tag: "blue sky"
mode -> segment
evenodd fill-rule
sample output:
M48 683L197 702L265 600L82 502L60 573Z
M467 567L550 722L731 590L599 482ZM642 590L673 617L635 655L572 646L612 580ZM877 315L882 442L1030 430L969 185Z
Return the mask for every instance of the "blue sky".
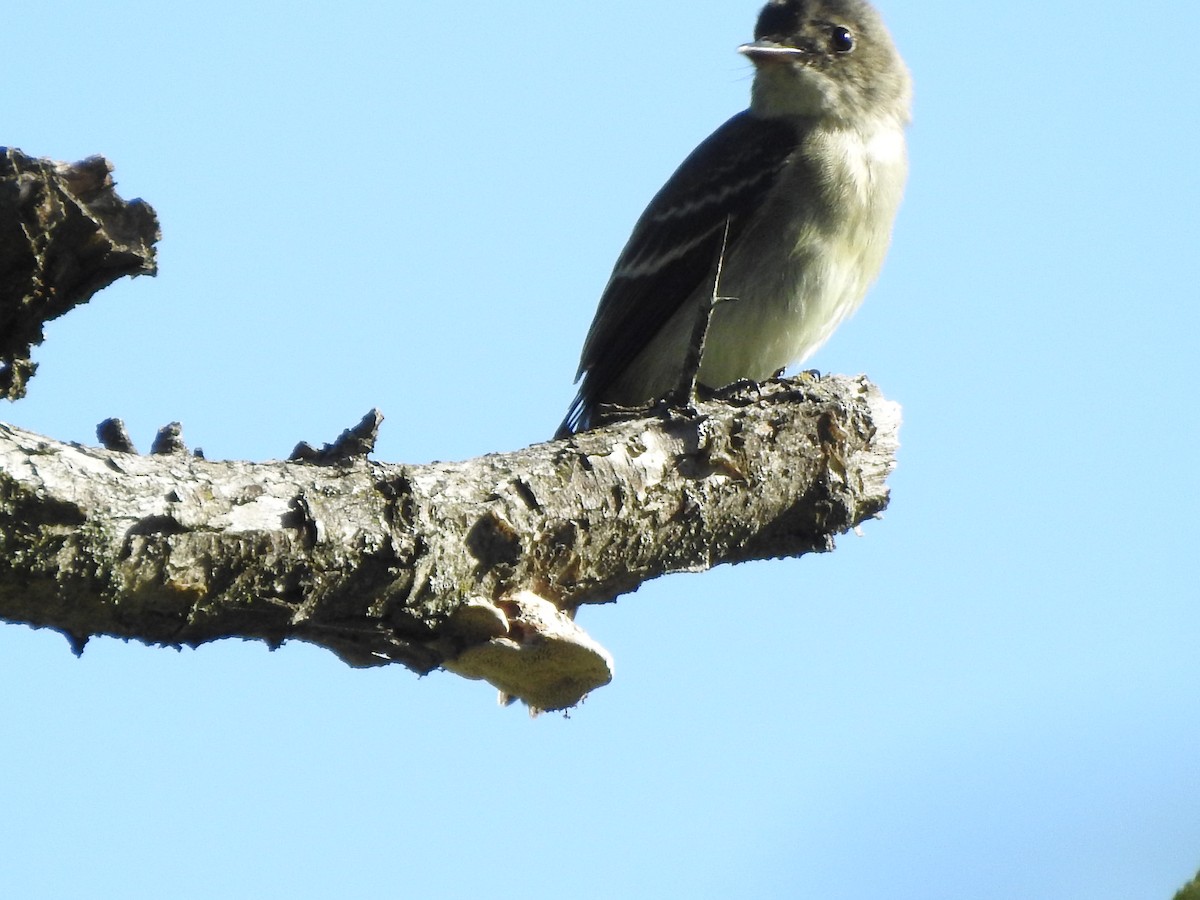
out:
M869 374L905 411L891 509L829 555L661 579L581 620L616 656L617 678L568 719L496 709L491 688L443 674L350 670L314 647L224 643L182 653L97 639L77 661L57 634L0 626L0 894L16 897L472 897L1167 898L1200 867L1200 595L1196 583L1196 335L1199 330L1200 79L1185 36L1200 33L1200 11L1188 5L895 3L880 6L916 78L911 180L883 277L856 315L811 362L826 371ZM172 419L212 458L280 459L300 440L326 441L375 405L387 416L377 456L399 462L462 458L548 439L569 402L579 349L609 269L644 203L696 143L745 104L751 69L734 49L752 33L756 2L617 0L588 7L549 2L371 5L48 3L0 37L0 143L61 160L107 154L124 196L147 198L162 218L161 276L118 284L50 328L29 399L0 409L0 418L62 439L93 442L96 422L121 415L141 448Z

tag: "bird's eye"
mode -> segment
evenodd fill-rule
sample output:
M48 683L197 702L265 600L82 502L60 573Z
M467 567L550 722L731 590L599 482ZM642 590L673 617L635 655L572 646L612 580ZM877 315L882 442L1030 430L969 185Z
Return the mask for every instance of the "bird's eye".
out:
M830 45L835 52L842 53L846 53L853 50L855 44L853 35L850 30L844 27L839 26L832 29Z

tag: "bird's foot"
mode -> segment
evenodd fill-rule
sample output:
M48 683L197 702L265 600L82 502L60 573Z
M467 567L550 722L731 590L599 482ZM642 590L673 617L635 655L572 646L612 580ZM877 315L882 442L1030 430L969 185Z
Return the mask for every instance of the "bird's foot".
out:
M654 402L629 406L624 406L619 404L605 403L597 404L588 429L595 428L635 419L645 418L654 413L660 403Z

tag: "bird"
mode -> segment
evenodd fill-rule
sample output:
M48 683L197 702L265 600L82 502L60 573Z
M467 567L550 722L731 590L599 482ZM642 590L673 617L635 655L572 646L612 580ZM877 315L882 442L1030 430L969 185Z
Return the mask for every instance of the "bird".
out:
M755 67L748 108L730 118L692 152L650 201L614 265L583 347L577 377L578 391L555 437L562 438L595 426L600 406L640 407L672 395L686 376L689 356L701 352L694 378L704 387L717 388L743 380L761 381L807 359L859 305L883 264L907 177L906 129L911 119L911 76L878 12L864 0L769 0L758 14L753 41L737 48Z

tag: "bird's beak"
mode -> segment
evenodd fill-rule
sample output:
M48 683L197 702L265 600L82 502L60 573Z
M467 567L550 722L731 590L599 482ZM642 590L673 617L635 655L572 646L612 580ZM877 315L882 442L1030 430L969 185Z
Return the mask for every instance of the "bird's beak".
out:
M769 39L761 39L740 46L737 50L756 64L763 63L795 61L803 58L806 54L802 49L792 46L785 45Z

